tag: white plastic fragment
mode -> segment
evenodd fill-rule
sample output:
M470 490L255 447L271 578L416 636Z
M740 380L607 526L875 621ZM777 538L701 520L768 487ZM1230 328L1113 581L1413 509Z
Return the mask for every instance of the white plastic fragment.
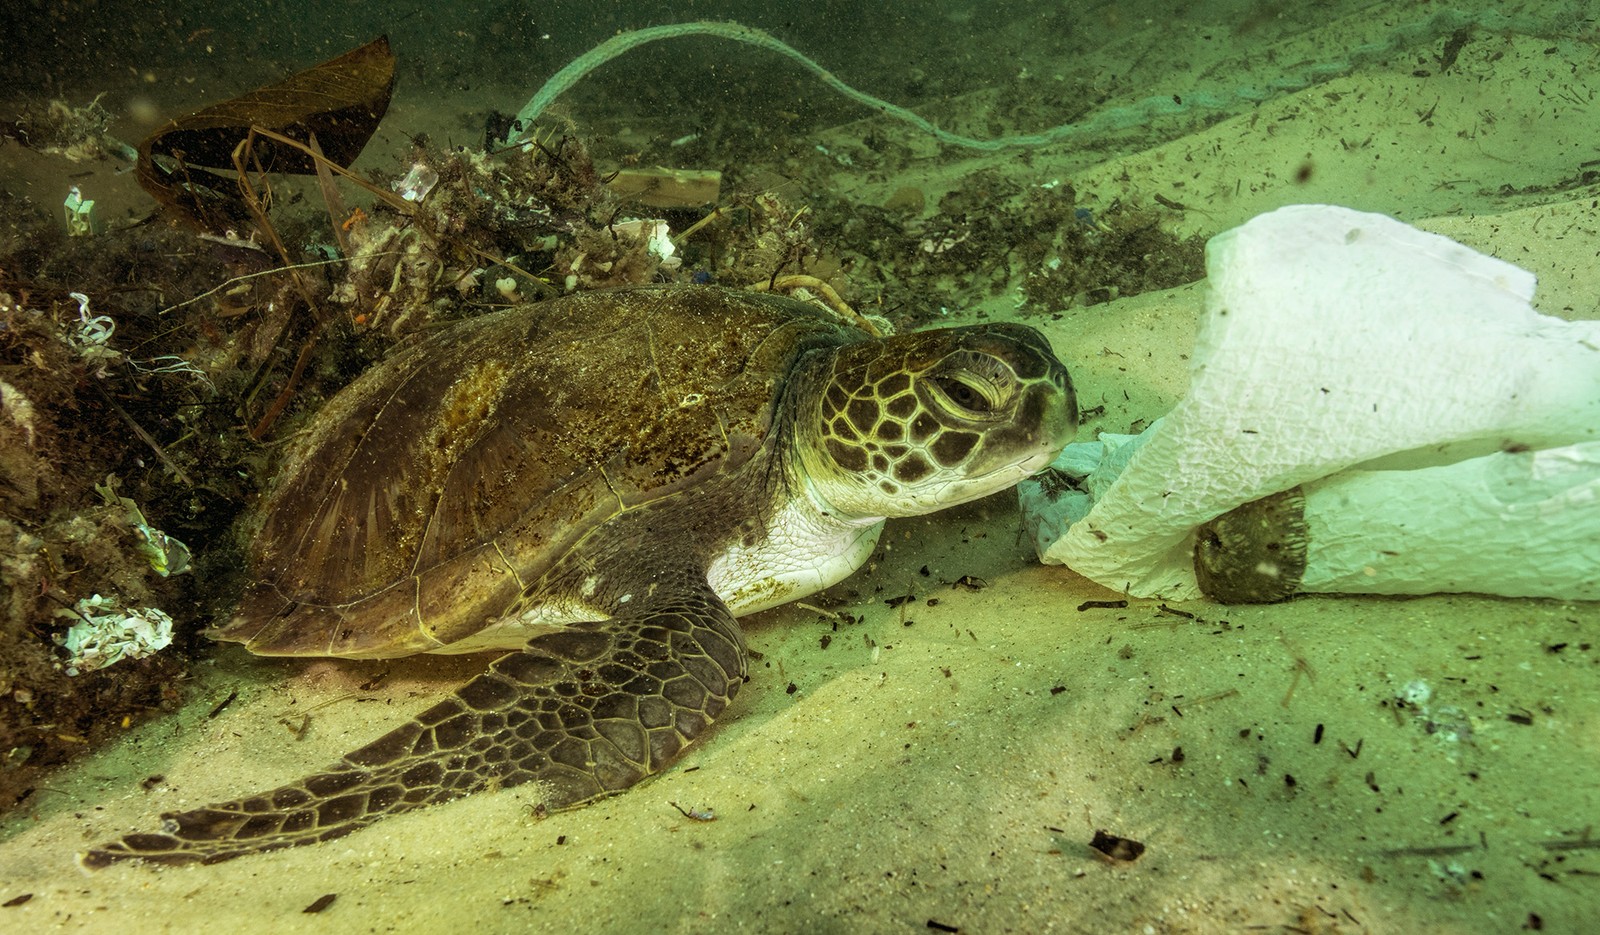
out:
M395 190L405 201L420 202L430 193L439 181L439 176L435 170L423 163L419 162L413 165L408 172L395 186Z
M1421 593L1453 591L1600 600L1600 321L1570 322L1538 314L1530 305L1535 278L1524 270L1386 217L1327 206L1297 206L1274 211L1215 238L1208 245L1209 294L1188 396L1136 440L1110 439L1101 450L1069 446L1058 466L1090 495L1073 499L1031 482L1021 496L1042 557L1130 595L1181 599L1199 596L1194 557L1196 528L1244 504L1296 487L1304 491L1307 564L1297 590L1305 592Z
M666 269L677 269L681 264L681 258L675 255L675 247L670 236L670 227L666 221L658 219L627 219L611 224L611 231L617 236L644 240L648 252L659 260L661 266Z
M64 635L58 633L53 639L69 653L67 674L71 676L104 668L126 658L141 658L152 654L169 645L172 639L172 619L164 612L155 608L124 609L115 599L96 594L78 601L75 610L59 610L56 615L78 620Z
M85 293L70 291L69 296L77 302L79 307L76 329L69 336L71 344L77 349L81 357L95 367L98 376L105 377L106 365L121 358L121 353L110 346L110 340L115 331L116 323L111 317L103 315L91 315L91 299Z
M670 229L666 221L654 221L651 227L647 247L648 251L660 260L662 267L670 270L679 268L682 262L681 258L675 255L675 246L670 237Z

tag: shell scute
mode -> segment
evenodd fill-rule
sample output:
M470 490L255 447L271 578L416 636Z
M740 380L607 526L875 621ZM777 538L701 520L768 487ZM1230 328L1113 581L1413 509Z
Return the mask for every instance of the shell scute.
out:
M806 348L865 339L865 335L800 302L726 289L647 288L581 294L471 319L389 358L336 395L318 416L266 502L251 556L253 576L233 617L212 634L272 655L396 656L433 650L467 638L519 606L530 584L614 517L630 509L712 485L767 446L776 398L797 355Z

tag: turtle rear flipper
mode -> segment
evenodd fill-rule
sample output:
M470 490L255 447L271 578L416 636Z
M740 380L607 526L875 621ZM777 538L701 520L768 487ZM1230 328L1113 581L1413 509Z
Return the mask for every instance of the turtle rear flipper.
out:
M544 786L543 805L551 810L578 805L623 790L670 765L725 707L745 679L748 657L735 618L708 590L639 607L630 602L615 619L580 624L532 639L523 650L502 657L457 692L371 744L349 754L329 770L272 791L190 811L164 814L162 832L131 834L81 855L85 867L98 868L129 858L170 864L207 863L340 837L389 815L459 797L488 787L537 782Z

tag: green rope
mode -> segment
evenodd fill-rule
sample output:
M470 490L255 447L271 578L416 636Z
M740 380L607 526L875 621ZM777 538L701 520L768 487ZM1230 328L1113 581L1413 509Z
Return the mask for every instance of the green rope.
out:
M943 130L911 111L851 87L800 51L760 30L740 24L702 21L650 27L614 36L568 64L548 80L518 114L508 143L525 142L531 134L532 123L559 96L595 69L637 47L658 40L699 35L710 36L749 44L786 56L814 74L828 86L843 95L887 115L910 124L948 143L980 149L1000 149L1006 144L969 138Z
M914 112L851 87L803 53L761 30L739 24L703 21L655 26L616 35L564 66L540 88L518 114L506 142L514 146L531 138L534 122L555 99L595 69L637 47L657 40L693 36L709 36L752 45L785 56L809 71L834 91L882 114L908 124L945 143L981 151L1049 145L1085 134L1142 125L1153 117L1196 109L1220 110L1243 102L1259 102L1279 94L1296 91L1351 71L1362 64L1392 53L1403 45L1426 42L1468 26L1534 34L1554 28L1549 24L1532 22L1491 11L1467 12L1444 8L1428 19L1395 29L1385 40L1351 49L1343 61L1312 66L1263 87L1241 87L1230 93L1200 92L1186 93L1181 101L1171 95L1151 96L1125 107L1110 108L1086 120L1034 133L981 140L944 130Z

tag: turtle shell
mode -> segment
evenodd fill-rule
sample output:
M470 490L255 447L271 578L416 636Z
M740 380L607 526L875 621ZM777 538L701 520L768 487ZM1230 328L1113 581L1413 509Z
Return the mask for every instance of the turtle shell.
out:
M212 633L262 654L387 657L437 650L477 633L519 605L550 568L624 509L697 492L729 476L773 442L773 420L787 374L807 349L869 339L868 335L807 304L780 297L707 287L646 287L583 294L494 313L461 323L385 360L331 399L286 464L263 509L251 552L251 580L233 617Z

